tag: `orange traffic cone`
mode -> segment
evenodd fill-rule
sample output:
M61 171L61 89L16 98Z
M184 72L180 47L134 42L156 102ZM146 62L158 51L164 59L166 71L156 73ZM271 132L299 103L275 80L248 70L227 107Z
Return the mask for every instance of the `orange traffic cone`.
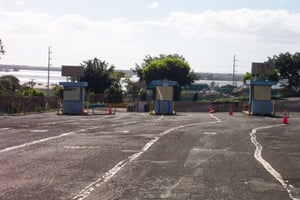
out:
M112 110L113 109L109 108L108 113L110 115L112 115Z
M284 114L282 120L283 125L284 124L288 124L288 118L286 114Z
M231 116L233 116L233 111L231 109L229 112L230 117Z

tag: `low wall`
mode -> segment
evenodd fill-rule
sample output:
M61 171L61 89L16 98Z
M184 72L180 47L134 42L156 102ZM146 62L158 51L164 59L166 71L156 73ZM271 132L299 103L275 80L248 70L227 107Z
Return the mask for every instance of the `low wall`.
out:
M300 99L298 100L278 100L274 101L274 106L275 112L300 112Z
M241 112L243 107L243 103L241 102L175 102L176 113L177 112L207 112L212 108L218 112L229 112L230 110L234 112Z
M38 112L45 111L51 109L57 109L58 105L58 99L53 97L48 98L46 97L26 97L12 96L0 95L0 114L16 114L21 113Z

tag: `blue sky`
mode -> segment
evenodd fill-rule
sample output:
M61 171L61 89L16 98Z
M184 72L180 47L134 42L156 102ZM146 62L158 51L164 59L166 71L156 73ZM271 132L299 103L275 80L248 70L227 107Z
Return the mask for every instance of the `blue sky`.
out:
M0 61L1 64L19 64L39 66L46 66L48 45L52 47L52 65L57 67L70 64L77 65L85 60L97 57L114 65L119 69L133 69L136 63L140 64L146 55L157 56L161 54L170 54L177 53L185 57L194 71L201 72L219 72L232 73L233 55L237 57L237 73L244 73L251 70L251 62L261 62L266 61L267 57L288 51L292 53L299 51L300 43L300 2L296 0L177 0L111 0L107 1L93 0L0 0L0 37L5 45L6 53Z

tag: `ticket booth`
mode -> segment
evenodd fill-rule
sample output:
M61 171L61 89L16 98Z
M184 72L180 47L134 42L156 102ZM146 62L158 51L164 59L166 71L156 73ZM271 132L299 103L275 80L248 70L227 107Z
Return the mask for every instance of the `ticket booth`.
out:
M271 86L274 85L274 82L263 81L259 80L248 80L246 84L250 85L249 94L250 113L256 115L272 115L273 111L273 104L271 100Z
M272 85L276 85L276 82L271 81L267 80L267 76L274 74L275 70L275 69L274 65L270 65L263 63L252 63L252 73L255 77L255 79L253 80L248 80L247 79L246 84L250 86L249 89L249 104L250 108L249 109L250 114L257 115L273 115L273 104L271 100L271 90Z
M88 83L86 82L80 82L80 77L84 77L84 68L81 66L73 66L63 65L62 68L62 76L71 77L76 81L70 82L61 82L59 83L62 87L63 85L62 104L62 112L63 114L76 115L82 114L84 113L85 93L85 89L88 85Z
M175 81L169 81L165 80L161 81L159 80L155 80L157 81L152 81L150 84L155 87L154 88L155 96L154 105L152 105L151 113L154 114L163 114L167 115L176 114L174 103L174 87L178 85L179 84Z
M62 108L62 112L63 114L76 115L82 114L84 113L85 93L85 87L88 85L87 82L60 82L59 84L63 86L63 91Z

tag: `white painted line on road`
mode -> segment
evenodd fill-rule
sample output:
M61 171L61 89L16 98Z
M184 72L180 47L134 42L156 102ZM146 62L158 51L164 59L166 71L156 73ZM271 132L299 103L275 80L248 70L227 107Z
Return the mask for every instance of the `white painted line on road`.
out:
M127 130L122 131L120 130L121 131L116 130L115 133L129 133L131 131Z
M130 122L126 122L119 124L114 124L110 126L113 127L125 125L135 124L141 122L139 121L132 121Z
M51 140L63 137L70 135L75 134L75 132L70 132L66 133L56 136L45 138L40 140L36 140L31 142L19 145L11 147L10 147L0 150L0 153L8 152L9 151L14 150L25 147L40 143Z
M156 142L163 136L173 131L185 127L183 126L179 126L167 130L159 134L160 135L156 137L151 140L143 147L141 151L130 156L124 160L121 161L111 169L107 172L101 177L87 186L81 191L80 191L78 195L75 196L71 199L76 200L82 200L88 197L94 189L101 186L101 184L105 183L122 169L130 162L134 161L135 160L145 152Z
M99 146L64 146L64 148L69 149L101 149L101 147Z
M50 137L41 139L42 140L37 140L23 144L11 147L10 147L0 150L0 153L8 152L9 151L14 150L25 147L36 144L51 140L63 137L74 134L77 132L85 132L89 130L98 129L96 128L100 128L103 126L96 126L94 127L88 128L75 131L74 131L67 133L62 134L57 136ZM132 124L139 123L142 121L130 121L132 122L127 122L119 124L111 125L112 127L119 126L129 125ZM49 125L58 123L60 122L51 122L49 123L43 123L45 124L49 124ZM67 121L63 121L66 122L70 122L75 120L69 120Z
M40 125L52 125L66 123L74 123L72 122L78 123L80 121L93 121L104 120L102 119L106 117L99 117L101 118L96 118L80 119L64 120L59 121L47 122L39 124Z
M210 117L214 119L215 120L217 121L207 122L202 122L190 124L184 125L184 127L191 127L201 125L211 123L209 124L220 123L222 122L222 120L212 114L210 114Z
M1 128L0 131L10 130L12 128Z
M258 130L274 128L283 126L286 124L278 124L280 125L276 125L270 126L260 127L253 129L251 133L250 132L251 140L251 141L256 147L255 151L254 156L257 161L261 163L266 170L268 172L279 182L280 182L283 187L288 193L291 199L296 200L300 200L299 198L295 198L292 193L291 189L293 189L293 186L291 185L286 184L286 183L281 174L271 166L271 164L265 160L262 156L262 152L263 146L258 142L256 138L256 134Z
M73 131L61 134L61 135L45 138L38 140L37 140L30 142L15 146L10 147L0 150L0 153L8 152L9 151L18 149L29 146L40 143L55 139L62 138L60 137L65 137L76 133L77 132L86 132L84 131L95 129L100 127L98 126L94 127L93 127L85 129L81 129L77 131Z
M193 148L194 151L198 151L209 152L220 152L223 153L228 151L224 149L209 149L197 148Z
M40 133L48 132L50 130L32 130L29 132Z
M217 133L215 132L205 132L202 134L207 135L217 135Z
M91 193L93 191L98 187L99 187L104 183L114 176L129 163L134 161L144 153L154 144L162 137L176 130L187 127L196 126L204 123L202 122L203 123L198 123L183 125L171 128L161 133L148 142L140 151L136 153L121 161L111 169L102 176L95 181L91 183L83 189L75 196L71 199L76 200L82 200L88 197ZM215 119L217 123L222 121L213 115L210 115L211 117Z
M217 121L215 122L210 122L213 123L219 123L223 121L214 115L212 114L210 114L210 117L215 119Z
M161 117L156 120L156 121L160 121L165 117L163 116L164 115L160 116Z

